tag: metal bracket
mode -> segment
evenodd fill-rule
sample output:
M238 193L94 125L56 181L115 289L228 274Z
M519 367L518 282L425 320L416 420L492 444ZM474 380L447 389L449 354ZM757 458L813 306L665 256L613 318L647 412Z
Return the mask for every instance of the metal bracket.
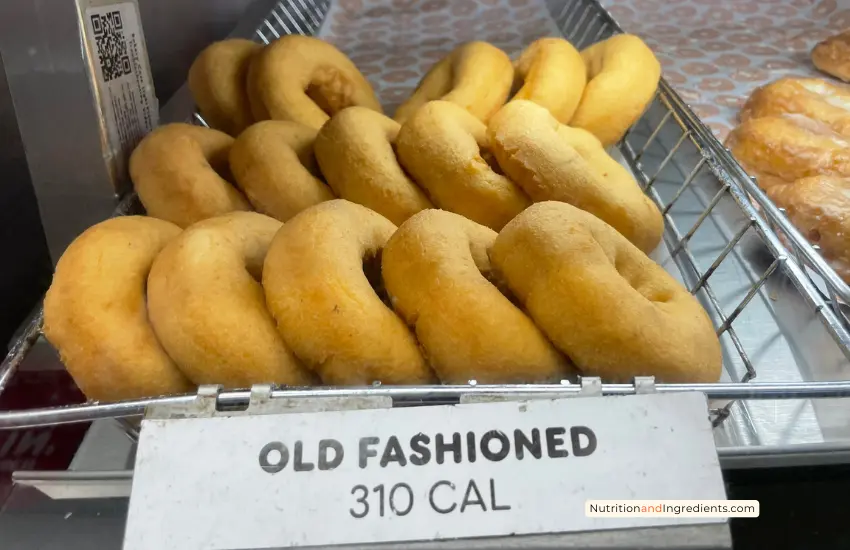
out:
M655 380L653 376L635 376L633 382L634 386L636 395L645 394L651 394L656 393Z
M582 397L596 397L602 395L602 382L600 377L580 377L579 381L580 389L578 396Z

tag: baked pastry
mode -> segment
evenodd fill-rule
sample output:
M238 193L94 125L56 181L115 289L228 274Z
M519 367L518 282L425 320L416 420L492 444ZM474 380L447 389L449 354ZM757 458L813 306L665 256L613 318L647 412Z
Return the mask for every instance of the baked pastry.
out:
M344 54L331 44L316 38L299 35L287 35L270 44L254 57L249 68L247 87L252 113L256 121L271 119L297 122L318 130L333 115L349 106L361 106L381 113L382 109L370 84L351 61Z
M514 64L514 87L517 91L512 99L528 100L547 108L560 123L567 124L571 120L580 102L587 80L587 69L580 53L566 40L559 38L541 38L529 45Z
M490 150L487 126L461 107L446 101L433 101L420 108L400 129L396 143L398 158L404 168L426 191L436 205L440 208L463 215L469 219L498 231L517 214L532 203L530 198L515 184L502 174Z
M401 126L390 118L365 108L353 107L342 111L330 119L319 132L315 142L315 152L322 172L336 195L342 198L368 207L396 224L400 224L415 213L432 206L429 199L404 171L397 160L394 147Z
M605 222L566 203L550 201L534 204L514 219L499 233L490 255L494 275L502 278L535 323L561 351L567 355L584 375L601 377L609 382L626 382L639 375L651 375L664 382L677 383L718 382L721 368L721 348L710 319L697 300L670 275Z
M420 353L416 340L405 324L381 299L380 256L386 243L396 228L389 220L363 206L338 199L321 203L302 212L287 222L274 238L265 261L262 280L268 306L286 343L305 364L317 373L327 385L367 385L377 381L387 384L433 383L436 378Z
M598 139L585 130L562 125L544 108L527 101L511 101L494 116L489 127L490 144L500 167L515 182L536 202L554 200L567 202L598 217L612 226L643 251L648 252L654 249L660 241L663 230L663 220L656 206L642 191L628 171L607 154Z
M846 82L850 82L850 29L830 37L816 45L813 49L811 53L812 62L818 69L834 77Z
M246 86L248 69L253 56L262 49L260 45L245 39L229 39L223 41L215 42L204 49L193 62L188 73L188 87L205 121L212 127L235 137L253 122Z
M234 179L256 210L282 221L286 221L299 212L318 203L334 198L332 191L320 178L321 174L314 155L313 147L317 132L311 128L297 123L284 121L264 121L251 126L239 135L229 152L230 166Z
M756 89L750 96L739 113L741 121L768 116L788 114L800 114L819 121L829 126L837 133L850 139L850 87L831 83L823 79L803 78L790 78L783 78Z
M78 386L89 399L111 401L190 392L193 386L161 346L148 319L146 303L146 281L154 259L164 246L180 234L180 228L166 221L142 216L126 216L107 220L89 228L72 242L58 261L53 279L44 301L44 336L58 351L62 361Z
M661 66L649 47L636 35L620 34L582 50L581 55L587 68L587 83L577 110L570 121L570 126L584 129L595 135L605 147L617 143L640 117L654 97L661 76Z
M228 161L229 150L235 140L221 131L180 123L162 125L142 139L131 155L129 165L130 176L141 201L150 216L169 221L181 227L186 227L198 221L233 211L250 210L250 205L243 195L230 183L231 177Z
M491 269L489 254L496 237L494 231L456 214L439 210L424 210L406 221L392 236L384 249L382 267L384 282L394 308L414 331L429 363L443 383L464 384L473 379L481 383L523 383L560 381L571 372L568 361L552 345L530 319L487 279Z
M423 104L439 99L457 104L485 123L506 102L511 89L513 78L513 68L509 57L504 52L492 45L485 42L469 42L458 47L447 56L435 64L421 80L413 94L395 111L394 119L403 125Z

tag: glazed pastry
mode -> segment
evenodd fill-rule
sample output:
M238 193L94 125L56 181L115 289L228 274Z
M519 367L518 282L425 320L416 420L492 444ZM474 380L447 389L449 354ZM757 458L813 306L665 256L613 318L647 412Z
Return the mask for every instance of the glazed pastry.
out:
M756 89L747 100L739 114L741 121L768 116L774 116L786 114L800 114L819 121L829 126L835 132L850 139L850 87L831 83L825 80L808 78L783 78Z
M844 30L846 31L830 37L816 45L811 53L812 61L818 69L834 77L846 82L850 82L850 30Z

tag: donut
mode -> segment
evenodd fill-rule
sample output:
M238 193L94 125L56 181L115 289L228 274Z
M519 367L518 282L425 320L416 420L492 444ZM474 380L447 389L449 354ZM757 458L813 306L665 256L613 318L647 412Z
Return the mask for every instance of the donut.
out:
M570 358L583 375L600 377L607 382L626 382L639 375L652 375L662 382L675 383L718 382L721 369L721 348L710 319L697 300L671 276L613 228L595 216L562 202L547 201L532 205L513 220L499 233L489 255L496 278L502 280L515 295L520 305L560 351Z
M200 220L234 211L251 210L250 205L243 195L228 181L231 177L228 162L229 150L235 140L221 131L180 123L161 125L142 140L130 156L129 172L136 191L147 212L151 216L165 220L184 228Z
M461 107L446 101L432 101L420 108L401 128L396 143L398 158L404 168L427 192L438 207L461 215L497 231L532 202L520 188L501 173L490 151L487 126Z
M381 107L370 84L351 61L333 45L316 38L298 35L287 35L265 47L251 62L248 75L247 89L253 116L258 121L269 119L297 122L318 130L332 115L347 107L357 105L382 113Z
M800 114L825 123L838 133L850 139L850 87L833 84L823 79L803 78L782 78L757 89L751 94L739 113L741 121L767 116L787 114Z
M420 352L415 338L402 320L381 299L380 261L383 248L397 227L389 220L361 205L338 199L321 203L300 213L287 222L274 238L264 264L262 281L268 306L285 341L303 363L317 373L324 383L335 385L364 385L379 381L386 384L434 383L435 378Z
M413 329L430 365L443 383L464 384L473 379L487 384L546 382L561 380L570 372L568 361L557 351L530 319L494 286L487 278L491 270L489 252L497 237L494 231L456 214L439 210L425 210L408 219L393 235L385 246L382 261L382 272L385 286L395 310Z
M511 89L513 78L513 67L509 57L504 52L492 45L485 42L469 42L458 47L432 67L418 84L414 92L396 111L394 116L395 120L402 124L420 107L430 101L440 99L457 104L485 123L506 102Z
M188 87L203 118L211 127L235 136L251 124L253 120L246 89L247 74L252 57L263 48L252 41L243 39L229 39L223 41L215 42L204 49L193 62L188 73Z
M529 45L514 64L514 88L519 88L512 98L532 101L548 109L559 122L567 124L575 112L582 97L587 78L585 63L578 51L566 40L559 38L541 38Z
M811 243L819 246L821 254L844 281L850 283L850 177L816 176L801 179L789 184L771 186L765 191L777 206L785 209L787 217Z
M350 107L333 116L317 135L314 146L317 159L322 172L336 195L342 198L368 207L396 224L400 224L415 213L432 206L430 200L408 176L399 164L394 149L400 126L397 122L381 114L362 107Z
M148 309L152 325L162 345L186 376L197 384L221 384L228 388L246 388L259 383L274 383L292 385L307 385L315 381L312 373L301 365L284 343L265 304L265 298L260 282L264 259L274 236L282 224L267 216L252 212L236 212L195 223L166 246L154 261L148 279Z
M317 132L313 128L292 122L282 121L263 121L251 126L239 135L229 152L230 166L234 179L256 210L284 222L299 212L313 205L335 198L330 189L320 178L321 174L314 155L313 146Z
M644 252L651 252L660 242L663 231L663 219L657 207L642 191L628 171L606 153L600 141L590 132L560 124L546 109L528 101L511 101L494 116L488 129L491 146L500 167L515 182L536 202L551 200L564 201L593 214L612 226Z
M813 49L811 53L812 62L820 71L846 82L850 82L850 29L832 36L817 44Z
M194 386L181 372L160 344L149 321L146 306L146 280L155 257L167 243L180 234L180 228L166 221L142 216L127 216L107 220L89 228L72 242L59 259L53 279L44 301L44 336L59 351L60 358L77 385L89 399L111 401L190 392Z
M834 132L828 125L802 115L787 115L750 118L732 130L727 138L726 145L741 164L751 175L759 177L759 185L765 188L778 183L792 182L801 178L820 175L850 176L850 141Z
M649 47L637 35L619 34L582 50L581 55L587 68L587 83L578 107L569 124L592 132L606 147L617 143L625 133L640 117L654 97L661 74L661 65Z

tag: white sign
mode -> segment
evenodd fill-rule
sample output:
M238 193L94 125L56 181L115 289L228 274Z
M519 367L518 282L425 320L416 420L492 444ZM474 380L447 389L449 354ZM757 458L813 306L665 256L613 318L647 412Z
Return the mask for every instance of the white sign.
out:
M703 394L692 393L585 398L257 416L162 420L146 420L141 430L124 549L235 549L441 539L724 522L724 518L586 517L586 499L722 500L725 493Z

